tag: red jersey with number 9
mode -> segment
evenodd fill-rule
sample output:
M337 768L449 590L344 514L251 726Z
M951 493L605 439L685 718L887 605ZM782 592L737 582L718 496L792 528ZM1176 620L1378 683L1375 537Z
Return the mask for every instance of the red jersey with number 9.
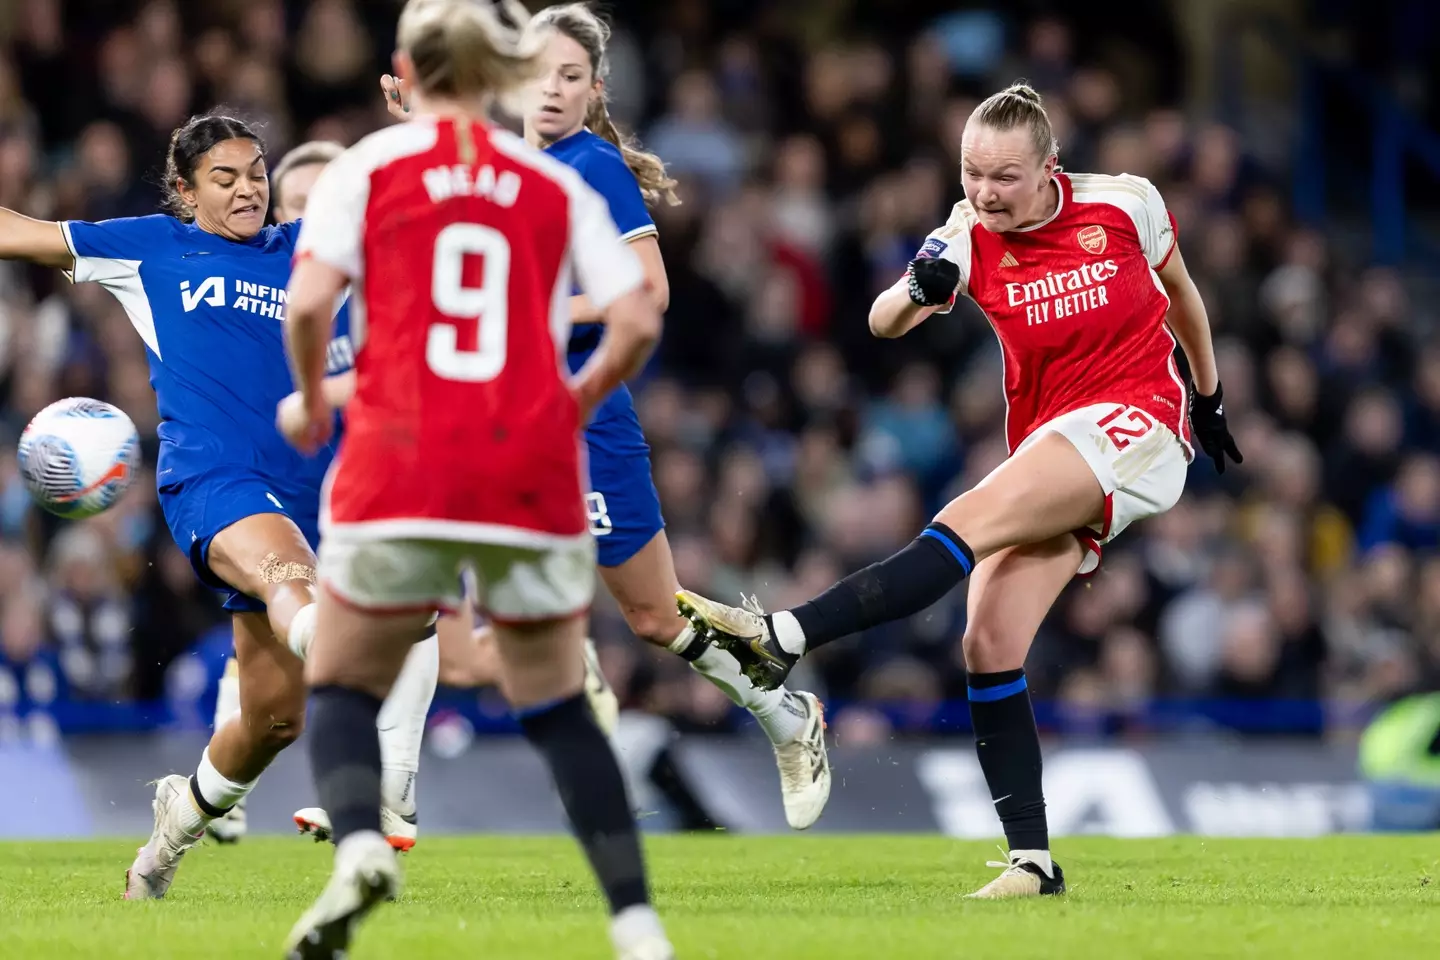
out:
M600 310L643 282L639 260L621 241L604 201L571 170L505 132L474 121L423 118L375 132L328 165L311 192L296 257L315 257L351 278L352 337L356 344L356 392L345 412L345 435L327 483L321 530L350 537L443 539L539 547L585 534L578 408L568 389L564 353L569 334L569 300L575 281Z
M1175 224L1156 188L1141 177L1057 173L1059 204L1052 217L1026 229L997 234L984 229L968 201L957 203L947 224L929 235L917 256L946 258L960 266L959 291L974 300L993 326L1003 352L1007 442L1012 453L1035 428L1069 411L1099 403L1114 403L1146 410L1178 437L1190 457L1186 388L1173 358L1176 342L1165 321L1170 302L1157 275L1176 247Z

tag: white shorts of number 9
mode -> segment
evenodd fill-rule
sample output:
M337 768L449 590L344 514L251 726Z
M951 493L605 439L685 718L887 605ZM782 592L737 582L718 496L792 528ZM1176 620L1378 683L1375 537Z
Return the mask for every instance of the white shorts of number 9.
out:
M1106 496L1102 521L1074 533L1085 549L1077 575L1085 576L1095 573L1100 563L1102 547L1134 522L1166 512L1178 501L1183 491L1189 463L1185 448L1173 432L1145 411L1121 404L1097 404L1070 411L1041 425L1018 447L1017 454L1048 431L1062 435L1075 446L1092 470Z
M318 560L318 576L327 589L348 605L373 613L439 610L452 613L461 603L462 579L472 578L477 606L496 623L522 623L570 618L587 612L593 598L596 560L594 539L588 534L572 539L559 538L545 545L524 546L422 539L352 539L332 534L322 539Z

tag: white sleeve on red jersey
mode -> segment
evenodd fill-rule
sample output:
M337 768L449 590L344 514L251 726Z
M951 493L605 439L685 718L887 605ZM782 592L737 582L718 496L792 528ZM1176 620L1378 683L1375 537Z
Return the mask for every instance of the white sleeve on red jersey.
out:
M621 238L604 198L576 176L567 180L566 185L569 198L571 226L570 251L579 286L595 308L602 311L622 296L640 287L645 279L640 259Z
M1177 240L1175 222L1157 188L1147 179L1138 176L1122 175L1122 179L1127 179L1144 188L1144 204L1139 210L1131 212L1146 257L1152 268L1158 271L1165 265L1176 246Z
M954 206L950 217L945 225L932 231L916 253L916 259L937 258L948 260L959 267L960 279L955 296L968 295L968 283L971 266L972 229L978 222L969 201L961 201ZM948 305L934 312L947 313L953 308L954 297Z
M363 236L370 189L370 176L373 166L359 149L353 147L327 165L314 184L302 218L300 234L296 246L296 257L311 257L337 269L353 280L361 277L363 272Z
M1134 175L1071 174L1070 178L1074 199L1078 202L1101 202L1122 210L1130 219L1138 235L1140 245L1149 265L1157 271L1164 267L1176 245L1176 227L1160 193L1148 179Z

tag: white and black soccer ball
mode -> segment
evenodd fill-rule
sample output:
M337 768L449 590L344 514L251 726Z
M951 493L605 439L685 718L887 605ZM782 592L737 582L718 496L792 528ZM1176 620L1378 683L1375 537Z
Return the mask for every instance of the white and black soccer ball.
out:
M140 465L140 440L132 420L116 406L90 398L70 398L50 404L35 416L20 437L17 462L22 479L35 502L50 513L72 520L97 515L113 506L132 481Z

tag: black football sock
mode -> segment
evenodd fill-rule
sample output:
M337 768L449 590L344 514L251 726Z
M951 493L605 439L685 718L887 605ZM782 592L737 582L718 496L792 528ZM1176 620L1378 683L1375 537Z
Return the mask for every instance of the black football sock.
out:
M582 693L570 698L516 712L525 735L546 760L575 833L608 900L612 915L632 906L647 904L649 897L637 826L631 811L623 777L612 750L594 720Z
M1005 832L1011 850L1049 850L1048 831L1042 787L1042 761L1039 737L1023 668L995 673L969 673L968 678L968 696L978 758Z
M311 690L308 712L308 733L312 768L319 802L329 815L333 840L337 844L353 833L381 830L381 753L376 723L383 701L365 692L337 685L324 685Z
M892 556L848 576L814 599L790 610L804 633L807 651L848 635L921 612L942 598L973 570L975 559L970 547L943 523L932 522L916 539Z

